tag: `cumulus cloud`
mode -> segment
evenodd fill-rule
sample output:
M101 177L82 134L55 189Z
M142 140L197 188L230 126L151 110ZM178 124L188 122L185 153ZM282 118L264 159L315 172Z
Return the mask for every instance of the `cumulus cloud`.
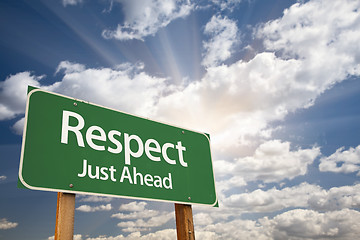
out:
M246 212L272 212L277 211L291 207L307 207L309 198L312 193L318 192L322 190L319 186L303 183L301 185L289 188L286 188L279 190L275 188L265 191L258 189L250 193L234 194L224 200L224 204L230 207L236 207L239 211Z
M269 234L266 231L263 226L262 226L255 221L249 220L243 220L237 219L231 221L221 222L213 224L207 225L199 229L199 232L203 234L209 235L213 237L212 239L226 239L230 240L249 239L270 240ZM197 235L197 231L195 231L196 237Z
M347 209L336 211L332 211L323 213L312 210L294 209L275 216L274 218L270 219L267 217L262 218L257 221L251 220L243 220L237 219L229 221L212 224L202 227L197 231L212 237L211 239L256 239L269 240L273 239L284 240L315 239L356 239L360 231L357 221L360 220L360 214L358 211Z
M159 212L155 210L144 209L146 210L132 212L127 214L121 213L114 214L110 217L121 219L132 219L147 218L154 217L160 214L159 213Z
M213 3L219 6L222 11L227 10L233 11L235 7L243 1L244 0L212 0Z
M125 65L121 68L98 68L100 69L86 68L78 64L66 62L61 62L59 67L64 70L65 74L61 82L58 82L45 88L53 91L63 93L78 98L107 106L129 112L146 115L150 114L158 98L162 97L162 91L166 88L165 81L167 79L153 77L129 65Z
M136 211L134 212L144 211L147 204L146 202L139 202L133 201L135 202L131 202L127 204L122 204L119 208L120 211Z
M222 194L226 191L231 189L235 189L239 187L242 187L247 185L247 183L243 177L238 175L235 175L225 180L220 180L216 182L216 188L218 193ZM226 164L226 162L221 160L215 162L214 166L216 174L216 176L217 176L221 177L216 173L223 171L222 174L232 174L232 167L234 166L231 164ZM223 167L229 165L232 165L230 168L229 168ZM221 170L219 170L218 166L222 166Z
M309 207L318 211L326 211L339 210L345 208L353 208L358 209L360 206L360 196L359 192L360 188L360 183L353 186L349 186L335 187L328 190L324 190L315 192L309 195L308 204Z
M106 197L91 195L87 196L75 195L80 199L77 201L82 202L108 202L112 201L112 198L110 197Z
M25 118L23 117L24 118L19 118L21 119L17 121L11 128L15 134L20 135L22 135L24 127L25 122Z
M30 85L84 100L88 101L140 115L148 115L154 111L154 107L156 103L166 89L165 79L153 77L141 71L141 67L138 66L124 65L113 68L101 68L97 69L91 68L87 68L83 65L66 61L60 63L56 71L65 73L62 80L51 85L41 85L40 80L45 76L37 76L33 75L29 72L22 72L10 76L4 81L0 83L0 120L9 120L25 113L27 85ZM20 119L12 128L18 133L22 133L24 119Z
M359 229L360 225L359 221L360 219L360 212L353 210L345 209L338 211L320 213L312 210L296 209L295 210L289 211L279 215L270 220L265 219L263 223L270 226L269 227L272 231L272 235L274 239L330 239L356 239L360 233Z
M14 228L18 226L18 223L13 222L9 222L6 218L2 218L1 220L0 218L0 229L7 230L5 229L10 229Z
M123 231L127 232L142 231L149 231L151 227L152 228L155 227L159 227L163 225L169 221L170 220L175 218L175 214L172 212L165 213L165 212L155 216L151 217L148 219L138 219L134 221L123 221L118 223L117 226L123 228Z
M203 43L205 54L202 63L205 67L216 66L230 57L232 53L235 44L239 43L238 34L238 29L236 23L226 17L217 16L213 16L209 22L205 26L204 33L210 36L209 40Z
M193 8L193 6L188 0L179 0L181 1L173 0L150 0L152 1L144 0L118 0L117 2L121 3L123 7L125 16L125 20L123 24L119 24L115 30L108 29L103 31L102 36L108 39L112 38L120 40L129 40L134 39L143 40L145 36L155 35L158 30L168 25L173 20L187 16Z
M35 76L31 74L33 73L27 72L23 72L11 75L5 79L5 81L0 82L0 120L6 120L11 119L15 117L20 114L23 114L25 110L27 86L30 85L37 87L41 86L39 82L44 76Z
M123 220L129 219L129 221L121 221L116 225L121 228L125 232L137 232L148 231L152 228L161 226L168 222L169 220L174 219L174 212L162 212L150 209L146 209L147 202L139 202L135 201L127 204L122 204L119 208L120 211L125 211L130 213L117 213L112 215L111 217Z
M67 5L75 5L79 4L83 2L83 0L62 0L62 3L65 8Z
M307 78L310 74L314 76L312 80L313 87L316 87L318 81L322 81L330 83L342 80L348 75L360 75L360 68L358 61L360 55L359 50L354 47L360 40L360 17L358 13L360 6L360 2L351 0L341 1L334 1L329 5L327 1L321 0L316 0L303 3L297 3L284 11L283 17L266 23L258 29L257 36L264 39L265 47L269 50L278 51L280 55L286 58L290 58L299 59L305 63L299 74ZM318 91L322 91L329 86L324 85Z
M236 240L249 239L270 240L274 239L283 240L318 239L353 240L360 234L360 214L357 210L344 209L336 211L324 212L320 212L312 210L299 209L295 209L277 215L272 218L265 217L258 220L246 220L236 219L228 221L203 225L196 227L195 234L197 239L223 239ZM101 236L92 238L90 237L83 239L90 240L112 240L153 239L168 240L176 238L176 229L166 229L143 235L139 232L134 232L126 236L121 235L115 236Z
M74 73L78 72L81 72L85 70L86 69L84 65L82 64L74 63L67 61L62 61L58 66L55 73L56 74L62 71L66 74Z
M209 67L203 78L199 81L190 83L179 90L159 99L156 109L156 117L207 132L213 133L212 141L217 154L222 154L229 158L239 155L244 146L250 146L255 138L270 138L272 129L268 125L275 120L283 120L287 113L312 106L316 98L335 84L346 79L350 75L358 75L360 50L354 47L360 35L360 17L357 13L359 3L355 1L338 1L334 4L328 4L324 1L312 1L304 3L297 3L284 13L283 17L258 26L255 32L255 36L264 42L265 52L258 53L254 58L246 62L241 60L228 66L224 65ZM357 35L353 37L344 37L350 35Z
M247 182L261 180L266 183L273 182L278 182L285 179L292 179L298 176L306 174L308 166L320 155L320 148L316 147L309 149L299 149L291 151L289 142L282 142L278 140L270 140L260 145L255 151L254 155L236 159L237 160L231 162L225 161L219 161L214 163L215 172L222 176L229 174L242 177L237 181L241 183L242 179ZM234 181L231 177L228 181ZM230 168L233 171L229 171ZM226 167L221 167L222 165Z
M360 145L355 148L350 147L348 150L344 150L344 146L336 150L336 152L331 155L327 157L323 157L320 159L319 170L323 172L349 173L358 172L358 176L359 175L360 165Z
M258 189L251 192L239 193L233 188L231 192L228 196L222 196L220 200L220 209L211 209L199 206L194 206L194 222L197 226L197 230L204 231L207 226L228 223L235 219L239 220L249 215L260 214L265 214L277 212L283 212L293 208L310 209L317 212L325 212L340 211L343 209L359 209L360 205L360 196L359 192L360 184L350 186L334 187L329 189L325 189L318 185L304 182L293 187L275 188L264 190ZM264 223L261 221L250 223L262 227ZM256 228L258 233L263 228ZM213 233L219 233L217 230ZM225 239L220 237L218 239Z
M308 165L312 164L315 159L320 153L320 148L314 147L311 149L299 149L295 151L290 151L290 142L281 142L278 140L271 140L260 145L256 150L254 155L249 157L240 158L236 160L235 172L242 176L247 180L261 180L265 182L277 182L286 179L292 179L297 176L306 174Z
M222 201L225 207L235 208L240 212L271 212L283 210L289 208L309 208L318 211L329 211L340 210L346 208L359 208L360 204L360 196L359 192L360 188L359 184L352 186L335 187L328 190L326 190L317 185L305 183L301 183L300 185L292 187L288 187L281 189L273 188L266 191L259 189L249 193L233 194Z
M76 208L76 210L83 212L89 212L106 211L110 211L112 208L111 204L106 204L108 205L91 206L87 205L82 205Z
M204 226L208 225L213 224L214 221L213 220L210 216L209 218L209 214L201 212L202 213L198 213L193 216L193 220L195 225L198 226L198 225L200 226Z
M155 232L142 235L140 232L133 232L126 236L121 235L115 236L99 236L94 238L90 237L91 238L86 238L86 240L172 240L176 238L176 233L175 229L163 229L165 230L160 230Z
M77 234L73 235L73 240L83 240L82 235L80 234ZM55 238L56 237L52 236L47 239L49 240L54 240Z

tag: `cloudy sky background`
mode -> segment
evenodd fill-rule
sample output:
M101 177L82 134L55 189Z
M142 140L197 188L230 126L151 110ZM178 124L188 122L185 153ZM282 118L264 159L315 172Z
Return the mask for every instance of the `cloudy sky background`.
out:
M0 2L0 132L0 239L51 239L55 229L56 193L25 190L16 188L27 86L30 85L156 120L163 121L210 134L217 191L220 208L193 206L196 238L203 239L355 239L360 233L360 139L360 107L360 2L355 0L266 1L254 0L201 1L151 0L99 0L5 1ZM175 239L174 204L78 195L76 201L75 224L75 239Z

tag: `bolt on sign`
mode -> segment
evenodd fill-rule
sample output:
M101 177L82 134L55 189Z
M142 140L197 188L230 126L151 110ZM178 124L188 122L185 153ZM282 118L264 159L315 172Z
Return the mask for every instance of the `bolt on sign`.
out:
M79 193L164 201L188 204L201 204L215 206L217 202L209 139L208 135L139 117L115 110L39 89L32 89L28 94L25 123L19 172L19 180L24 187L35 190L39 190L74 193Z

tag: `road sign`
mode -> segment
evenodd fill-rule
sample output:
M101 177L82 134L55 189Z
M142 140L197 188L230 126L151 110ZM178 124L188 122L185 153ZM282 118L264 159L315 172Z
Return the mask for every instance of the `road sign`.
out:
M65 96L38 89L34 89L29 92L28 96L22 149L19 172L19 179L26 188L37 190L101 195L165 201L188 204L195 204L216 205L217 201L209 140L208 136L205 134L147 119Z

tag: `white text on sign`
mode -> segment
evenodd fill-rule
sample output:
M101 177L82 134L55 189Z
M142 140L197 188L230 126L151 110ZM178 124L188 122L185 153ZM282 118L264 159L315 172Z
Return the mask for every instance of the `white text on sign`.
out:
M170 159L168 155L169 149L176 149L178 153L178 160L182 167L186 167L189 165L184 160L183 153L187 149L182 145L182 141L178 141L175 146L173 143L164 143L161 147L157 140L149 138L144 143L140 137L134 134L130 135L127 133L123 133L123 144L114 136L121 137L121 132L115 130L111 130L106 134L104 130L99 126L90 126L86 131L85 138L88 145L93 149L99 151L104 151L106 150L111 153L118 154L122 152L124 144L124 156L126 165L131 165L131 157L138 158L142 156L144 152L149 159L153 161L161 161L161 157L152 155L155 153L161 153L162 158L169 164L174 165L177 163L176 159ZM62 117L61 143L68 144L69 131L75 134L77 141L77 145L80 147L85 147L84 138L81 132L85 125L85 119L79 114L74 112L64 110ZM115 147L107 147L107 149L102 145L95 144L93 140L96 140L102 142L110 141ZM74 126L70 126L70 118L73 118L77 120L77 124ZM130 146L131 142L136 142L137 146L135 151Z

